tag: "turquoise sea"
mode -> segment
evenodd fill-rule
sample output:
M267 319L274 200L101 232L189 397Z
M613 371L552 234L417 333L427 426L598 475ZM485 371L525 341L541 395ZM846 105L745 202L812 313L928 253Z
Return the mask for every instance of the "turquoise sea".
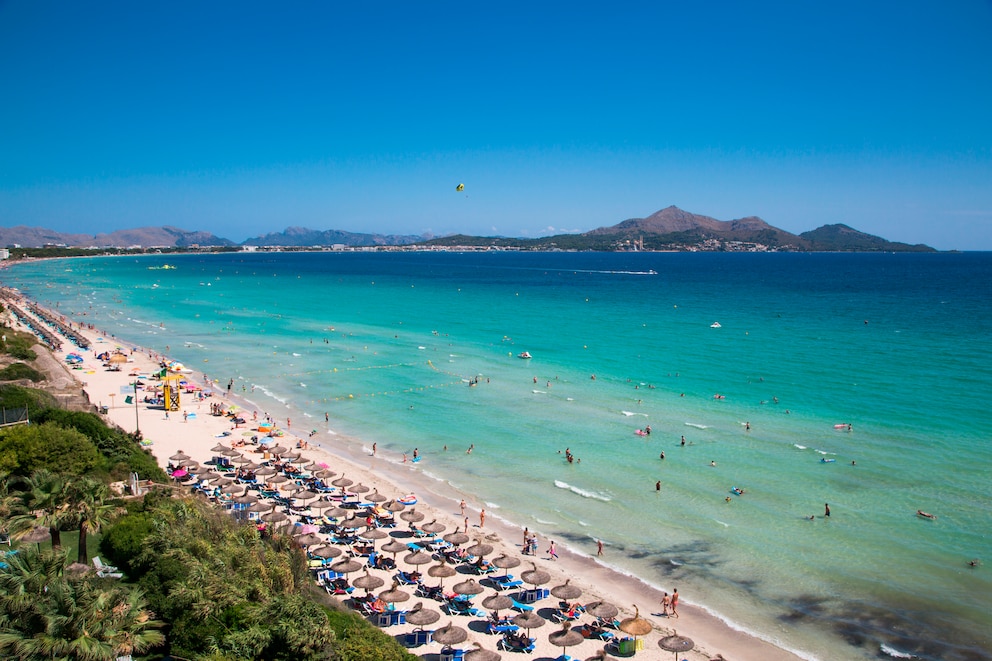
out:
M992 410L992 253L906 254L241 253L58 260L19 265L0 272L0 280L76 320L92 322L127 342L156 349L225 384L229 380L260 410L309 430L337 452L358 454L377 442L380 454L396 460L416 447L424 458L417 466L443 496L473 494L476 507L593 555L596 537L605 539L608 563L708 608L740 627L817 659L869 659L888 654L947 660L992 659ZM938 516L931 521L915 515L919 508ZM650 437L634 434L650 424ZM565 461L566 447L579 461Z

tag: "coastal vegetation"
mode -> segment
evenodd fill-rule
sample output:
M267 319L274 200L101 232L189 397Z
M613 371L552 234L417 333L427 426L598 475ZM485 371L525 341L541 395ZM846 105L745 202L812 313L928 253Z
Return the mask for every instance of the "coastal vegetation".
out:
M305 556L289 536L263 536L254 525L240 523L201 500L172 490L164 473L136 437L105 425L96 414L56 408L54 398L42 391L6 384L0 388L0 407L26 407L32 422L0 429L0 528L12 539L15 551L4 554L0 571L0 658L112 660L122 656L150 659L173 657L222 661L238 659L370 661L400 661L415 658L391 638L353 613L339 609L311 580ZM134 472L163 485L136 499L113 494L107 485ZM124 577L93 572L89 565L91 544L98 544L100 557L120 568Z

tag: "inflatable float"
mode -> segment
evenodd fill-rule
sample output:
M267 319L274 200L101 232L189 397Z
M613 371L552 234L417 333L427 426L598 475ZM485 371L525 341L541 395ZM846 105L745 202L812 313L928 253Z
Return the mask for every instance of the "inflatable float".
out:
M417 504L418 500L414 493L412 493L405 496L396 499L396 501L402 504L407 506L411 506Z

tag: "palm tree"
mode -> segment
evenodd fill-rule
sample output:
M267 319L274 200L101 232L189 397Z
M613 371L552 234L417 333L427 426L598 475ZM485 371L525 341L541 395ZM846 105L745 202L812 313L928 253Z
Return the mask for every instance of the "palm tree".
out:
M0 573L0 658L24 660L33 659L85 659L95 661L109 661L134 653L142 653L164 641L164 637L158 629L163 625L148 609L142 593L132 587L91 577L66 575L67 558L64 552L53 550L41 552L29 549L10 558L8 569Z
M53 548L61 548L60 530L68 518L65 498L67 487L65 479L61 476L44 469L38 469L26 478L21 478L20 482L27 488L19 494L22 509L28 513L15 516L11 519L11 526L14 537L22 537L29 533L35 526L43 526L49 529Z
M77 562L87 564L89 560L88 555L87 536L89 532L97 532L104 526L110 523L116 511L113 506L108 505L104 502L110 491L105 484L88 478L82 478L69 485L66 493L67 503L67 510L79 526L78 557Z

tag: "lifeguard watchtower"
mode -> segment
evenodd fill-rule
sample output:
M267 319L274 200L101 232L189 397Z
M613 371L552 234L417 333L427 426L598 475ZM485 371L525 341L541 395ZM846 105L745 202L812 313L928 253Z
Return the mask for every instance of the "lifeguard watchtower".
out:
M162 378L162 384L164 403L164 407L166 411L179 411L181 406L180 399L181 386L180 383L183 377L179 374L168 374Z

